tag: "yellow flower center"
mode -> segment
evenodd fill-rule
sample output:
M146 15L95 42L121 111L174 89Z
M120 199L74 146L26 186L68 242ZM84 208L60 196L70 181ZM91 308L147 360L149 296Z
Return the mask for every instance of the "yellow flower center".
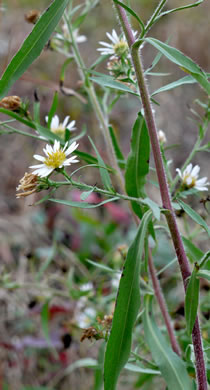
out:
M127 42L122 39L120 41L116 43L113 47L116 55L119 56L120 56L124 55L128 53L128 46Z
M66 158L65 152L61 151L63 150L59 150L57 151L52 153L47 156L49 157L45 159L44 164L49 167L51 167L55 169L60 167L62 165Z
M185 175L183 179L183 183L189 188L191 188L195 186L196 184L196 179L195 177L190 175L191 174L186 174L188 175ZM190 176L191 181L188 185L187 180Z
M63 140L65 137L65 128L61 125L57 128L52 128L51 131L55 134L62 138Z

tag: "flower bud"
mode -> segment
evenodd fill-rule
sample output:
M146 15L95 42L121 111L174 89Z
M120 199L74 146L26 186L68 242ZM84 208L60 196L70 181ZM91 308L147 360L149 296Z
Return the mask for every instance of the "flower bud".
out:
M167 142L167 139L165 133L161 130L159 130L158 133L158 139L161 144L163 144Z
M29 23L35 24L39 18L40 14L40 11L36 10L31 10L26 14L25 15L25 20Z

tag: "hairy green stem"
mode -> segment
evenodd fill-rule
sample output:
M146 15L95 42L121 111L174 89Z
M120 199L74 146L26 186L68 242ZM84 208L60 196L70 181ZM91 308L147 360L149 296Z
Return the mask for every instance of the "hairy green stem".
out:
M71 179L71 177L64 171L62 171L62 173L67 179L67 181L59 181L59 182L48 179L49 186L52 187L58 188L62 186L67 186L72 185L72 186L81 190L86 191L93 190L93 192L99 193L106 196L111 197L116 196L123 200L126 200L132 202L136 202L140 204L144 204L143 199L132 197L122 194L118 192L112 192L98 187L85 184L86 183L77 182Z
M124 180L120 169L118 165L113 146L108 126L104 118L104 114L99 103L94 87L90 80L89 80L84 62L80 54L78 46L76 41L74 38L73 32L70 24L67 18L65 18L68 28L72 43L72 46L76 63L77 63L79 72L83 82L93 108L96 114L96 116L99 122L99 126L102 131L106 147L106 151L108 155L109 162L112 166L116 172L117 178L118 176L118 181L120 188L123 193L125 192L124 185Z
M149 94L144 76L138 45L135 45L135 41L125 10L117 4L116 7L121 24L126 36L129 36L128 44L130 46L133 63L135 70L143 106L145 118L149 132L156 168L160 189L163 207L169 210L166 214L166 217L170 231L180 268L185 289L187 288L187 282L188 278L191 274L190 266L187 258L177 224L175 215L172 206L167 182L158 138L156 126L152 110ZM198 387L198 390L207 390L207 382L205 365L203 353L202 342L198 319L197 317L193 330L192 335L196 364L196 371Z
M151 17L147 23L145 29L145 34L147 33L154 23L156 17L158 16L162 9L165 5L167 1L168 0L161 0L159 4L155 10Z

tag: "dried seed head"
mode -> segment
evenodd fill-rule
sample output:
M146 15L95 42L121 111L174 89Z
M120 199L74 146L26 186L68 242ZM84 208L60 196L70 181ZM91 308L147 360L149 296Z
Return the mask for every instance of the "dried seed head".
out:
M16 191L24 191L19 193L16 196L17 198L24 197L28 196L35 192L37 192L38 180L38 176L30 173L25 172L24 177L20 179L20 183L18 187L17 186Z
M40 11L36 10L30 10L29 12L25 14L25 20L29 23L35 24L36 23L40 16Z
M0 102L0 107L10 110L14 111L15 110L19 109L21 105L21 100L19 96L10 96L3 98Z

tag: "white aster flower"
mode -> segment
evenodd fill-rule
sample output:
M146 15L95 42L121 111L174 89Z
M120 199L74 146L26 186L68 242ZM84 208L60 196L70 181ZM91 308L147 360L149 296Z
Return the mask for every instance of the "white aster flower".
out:
M64 123L60 123L58 115L54 115L56 116L53 116L50 127L50 130L55 134L61 137L61 138L65 138L65 130L68 129L69 131L73 131L76 130L75 124L75 120L74 120L70 122L69 121L70 118L70 116L66 116L66 117L63 122ZM45 117L46 123L48 123L48 116ZM68 121L69 123L68 125Z
M89 291L93 290L93 284L91 282L87 282L89 283L86 283L80 286L80 291L86 292Z
M71 165L72 163L76 163L80 160L76 160L76 156L73 156L69 158L67 158L67 156L76 150L79 144L76 144L76 142L73 142L67 149L68 143L68 141L62 149L60 146L60 142L56 140L55 141L55 142L53 146L52 146L48 144L46 146L43 150L46 156L34 155L33 157L37 160L42 162L42 164L34 165L35 166L30 166L30 168L35 169L32 173L41 177L45 177L49 175L51 173L57 168L61 168L65 166Z
M60 40L64 40L65 39L71 42L71 40L67 24L65 22L62 26L63 35L59 33L55 35L55 39L56 38ZM73 34L74 40L78 43L82 43L87 41L87 37L84 35L79 35L79 29L77 28L73 30Z
M204 177L198 180L198 176L200 169L199 165L194 166L190 163L182 173L180 169L178 167L176 170L178 173L182 181L183 185L184 185L188 188L194 188L200 191L207 191L208 189L206 186L210 184L208 181L207 183L207 177Z
M95 309L91 308L92 307L88 307L84 309L83 310L83 311L76 314L75 319L78 324L79 327L84 329L85 328L89 327L95 320L96 314L97 314Z
M113 29L111 34L107 32L106 34L109 39L112 43L108 43L103 41L98 42L104 47L96 49L101 52L101 55L111 55L111 59L116 57L115 56L121 57L123 55L129 55L129 48L126 39L124 35L122 37L117 35L116 31ZM135 38L138 33L137 31L133 31L134 36Z
M119 287L119 283L121 278L121 273L117 273L113 275L115 276L112 278L112 282L110 283L112 283L112 287L117 288Z

